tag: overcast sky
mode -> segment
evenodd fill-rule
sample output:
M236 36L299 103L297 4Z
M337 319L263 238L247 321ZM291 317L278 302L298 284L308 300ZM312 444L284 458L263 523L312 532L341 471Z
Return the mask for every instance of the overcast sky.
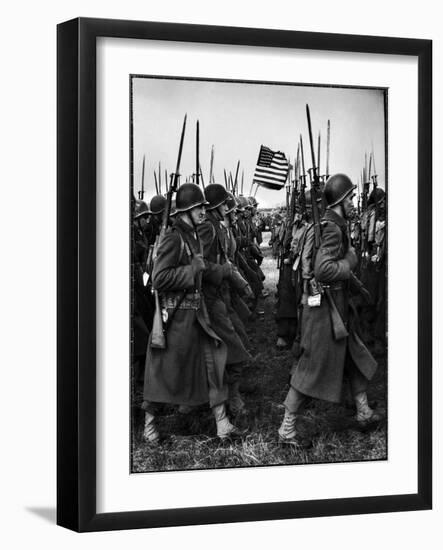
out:
M180 136L184 116L187 112L187 124L180 171L183 180L195 171L196 120L200 122L200 161L206 185L208 183L211 146L214 145L214 173L216 182L224 184L223 168L232 172L234 177L238 160L240 160L239 183L244 169L244 194L249 194L259 150L261 144L284 152L294 164L300 133L303 137L306 170L312 166L305 105L309 104L313 129L316 157L318 133L321 132L320 172L324 175L326 163L326 131L328 118L331 126L329 173L344 172L357 184L364 164L365 154L374 151L376 169L380 186L385 188L385 157L384 140L385 130L384 95L383 90L309 86L179 80L136 77L133 82L134 182L136 195L141 186L143 154L146 154L145 179L145 201L155 194L154 173L161 162L163 184L165 168L170 173L175 170ZM256 196L261 207L271 207L285 202L285 190L275 191L259 188Z

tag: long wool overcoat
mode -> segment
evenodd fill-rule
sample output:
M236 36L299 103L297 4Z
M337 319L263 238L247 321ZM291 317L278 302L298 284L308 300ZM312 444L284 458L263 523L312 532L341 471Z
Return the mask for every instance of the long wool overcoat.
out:
M206 268L203 274L202 287L208 310L211 325L216 334L222 339L227 346L228 351L227 364L245 363L250 359L250 355L247 351L241 339L235 330L226 305L224 295L224 286L228 283L226 275L226 266L227 254L223 247L224 239L222 232L219 226L220 220L215 212L207 212L207 220L198 227L198 231L202 245Z
M301 357L294 365L291 384L294 388L307 395L333 402L340 402L342 393L343 379L346 361L350 372L356 368L360 378L369 381L374 375L377 364L360 337L356 312L350 294L350 282L353 278L348 257L348 242L346 221L334 211L328 209L322 221L321 245L317 253L314 265L314 273L316 280L329 286L332 297L350 336L338 340L334 339L331 322L330 307L325 295L322 296L321 305L317 307L304 306L302 324Z
M200 252L200 247L192 227L179 218L160 244L153 273L153 288L159 291L161 303L170 305L187 291L181 306L174 313L166 334L167 346L165 350L152 348L149 340L145 370L144 401L191 405L198 405L209 402L212 407L227 400L227 389L225 371L227 352L226 346L210 326L204 299L198 288L199 284L191 265L193 255ZM201 306L195 310L188 306L199 293ZM168 307L168 315L172 316L173 308Z

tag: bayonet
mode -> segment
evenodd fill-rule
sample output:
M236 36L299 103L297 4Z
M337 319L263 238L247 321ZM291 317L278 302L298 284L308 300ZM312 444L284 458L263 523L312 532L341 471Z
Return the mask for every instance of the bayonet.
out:
M199 173L200 169L199 154L199 122L197 119L196 128L196 167L195 182L198 186L199 184Z
M327 148L326 167L326 179L330 178L329 177L329 169L330 149L330 121L328 118L327 127Z
M306 104L306 109L310 143L312 164L311 196L312 211L314 226L314 233L315 247L317 250L320 246L320 221L318 209L317 200L319 186L318 175L316 171L315 155L314 150L311 121L310 112L308 104Z
M160 194L159 193L157 178L157 175L155 169L154 172L154 179L155 183L156 195Z
M205 185L203 175L203 173L200 165L200 177L202 184L203 189L205 189Z
M233 193L234 195L237 191L238 181L238 175L240 163L240 160L238 160L235 177L233 189Z
M165 208L163 213L162 226L160 236L162 238L166 232L169 218L170 214L172 198L173 193L176 192L178 186L180 166L183 147L184 138L186 126L187 115L185 115L181 134L178 154L175 172L171 178L171 184L168 190L167 195L167 200Z
M142 171L142 175L141 190L139 193L139 199L142 200L144 199L144 186L145 168L145 155L143 155Z
M213 171L214 153L214 145L212 145L211 150L210 165L209 184L213 183Z

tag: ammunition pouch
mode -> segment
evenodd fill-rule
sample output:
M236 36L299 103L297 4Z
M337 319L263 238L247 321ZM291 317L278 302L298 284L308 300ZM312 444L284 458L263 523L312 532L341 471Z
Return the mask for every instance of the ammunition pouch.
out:
M187 310L199 310L201 303L201 295L198 291L186 293L183 297L183 294L177 294L167 293L161 296L161 303L162 309L170 310L174 311L178 309Z

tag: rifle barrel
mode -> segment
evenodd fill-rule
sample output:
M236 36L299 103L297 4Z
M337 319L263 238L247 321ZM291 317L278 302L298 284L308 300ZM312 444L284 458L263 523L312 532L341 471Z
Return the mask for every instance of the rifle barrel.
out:
M238 160L235 177L234 184L233 193L236 193L238 185L238 175L240 163L240 160Z
M196 184L199 185L199 173L200 169L199 154L199 122L197 119L196 128Z
M326 178L330 177L329 176L329 169L330 149L330 121L328 118L327 129L327 148L326 167Z
M176 190L178 185L179 173L181 161L185 131L186 127L187 114L185 114L181 135L178 154L175 174L173 178L171 178L171 184L168 190L167 196L167 200L165 208L163 214L161 232L160 234L161 238L165 235L168 223L171 208L172 196Z
M157 178L157 175L155 169L154 172L154 179L155 183L156 195L160 194L159 193Z
M300 149L301 153L302 169L302 174L305 178L306 175L305 168L304 156L303 143L302 136L300 133Z
M214 145L212 145L211 150L210 165L209 184L211 184L213 179L213 170L214 152Z
M145 155L143 155L142 172L142 177L141 194L141 200L145 199L144 198L144 185L145 167Z
M308 125L311 153L312 167L314 176L315 178L316 172L316 164L315 157L313 140L312 131L311 120L309 107L306 103L306 109Z

